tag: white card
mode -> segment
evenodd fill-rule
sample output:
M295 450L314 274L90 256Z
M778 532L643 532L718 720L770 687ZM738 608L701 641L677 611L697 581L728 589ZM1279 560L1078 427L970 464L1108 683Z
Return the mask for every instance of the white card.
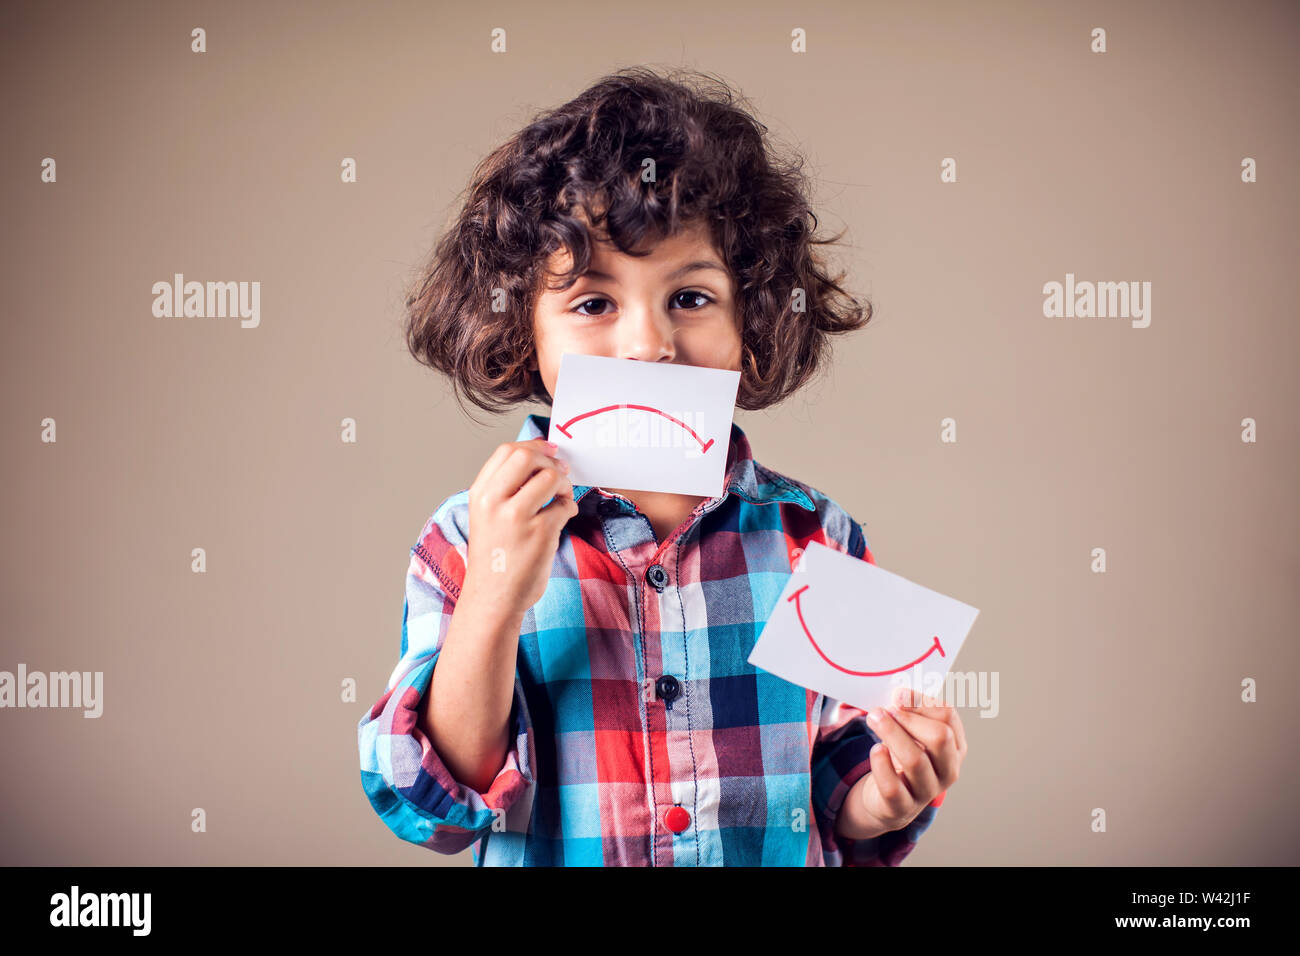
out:
M548 440L558 445L558 456L571 465L567 476L573 484L716 497L724 492L725 470L740 372L675 364L611 358L567 352L562 355L550 417Z
M803 552L747 661L786 680L864 709L892 704L893 688L903 685L936 697L979 612L976 608L916 584L896 574L813 541Z

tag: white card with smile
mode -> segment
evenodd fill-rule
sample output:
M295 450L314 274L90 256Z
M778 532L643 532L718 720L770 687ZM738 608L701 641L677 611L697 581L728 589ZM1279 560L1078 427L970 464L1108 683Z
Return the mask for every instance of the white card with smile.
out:
M864 709L892 704L893 688L902 685L935 696L939 691L979 612L976 608L916 584L896 574L813 541L802 554L747 661L786 680Z
M716 497L722 494L740 372L675 364L611 358L567 352L562 355L552 404L548 440L558 445L557 455L571 466L567 476L573 484Z

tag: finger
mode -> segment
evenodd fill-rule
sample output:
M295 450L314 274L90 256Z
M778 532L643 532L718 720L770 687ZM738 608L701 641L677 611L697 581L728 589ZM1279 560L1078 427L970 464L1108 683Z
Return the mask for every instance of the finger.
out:
M868 720L881 740L892 753L902 768L902 774L912 794L919 797L926 792L936 796L941 787L929 754L888 711L880 708L874 708L869 712Z
M950 725L956 738L959 752L965 755L967 748L965 730L956 708L928 695L919 695L919 702L911 703L918 698L916 691L904 686L897 689L894 695L895 705L899 708L901 713L915 713L944 720Z
M473 483L481 488L486 488L492 481L493 477L501 466L513 453L517 448L535 448L545 454L553 455L545 439L540 437L522 442L507 442L499 445L481 468Z
M893 819L905 818L915 801L902 778L895 770L893 764L893 757L888 748L882 744L876 744L869 753L869 757L877 791Z
M962 719L954 706L952 718L950 722L957 742L959 752L964 756L967 750L966 736Z
M920 693L913 688L904 685L895 688L892 699L895 706L904 707L910 711L923 713L927 716L941 716L937 712L947 706L942 699Z
M562 468L557 465L539 468L524 484L512 498L512 503L528 518L535 516L556 495L565 495L572 499L573 489Z
M890 712L893 717L926 752L941 788L945 787L955 781L963 756L958 748L957 739L951 725L945 720L900 710L897 714Z
M538 512L538 516L562 526L580 510L573 496L573 488L570 482L566 488L562 488L556 492L553 500Z
M903 710L894 711L886 707L886 710L900 726L931 755L945 749L957 753L956 737L950 724L945 720Z
M532 478L540 472L559 474L559 460L546 454L533 443L516 443L514 447L488 480L482 498L490 504L500 505L515 497ZM533 497L528 515L532 515L547 499Z
M486 485L491 476L500 465L519 443L515 442L506 442L500 444L483 464L471 485Z
M537 516L543 519L552 530L562 527L572 517L578 513L579 509L574 497L574 487L564 472L556 475L555 483L549 490L543 491L543 500L550 501L538 511Z

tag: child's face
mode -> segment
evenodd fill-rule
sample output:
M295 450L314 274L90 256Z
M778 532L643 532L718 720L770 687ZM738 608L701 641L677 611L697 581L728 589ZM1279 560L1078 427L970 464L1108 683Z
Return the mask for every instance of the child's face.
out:
M734 281L713 246L703 224L683 230L654 247L650 255L638 258L621 253L606 240L594 241L589 270L564 292L545 287L534 308L535 354L528 367L539 369L548 392L554 397L561 355L566 351L598 356L671 363L740 371L741 337L734 305ZM547 264L552 272L561 272L572 262L566 249L560 249ZM717 268L697 267L700 262L713 263Z

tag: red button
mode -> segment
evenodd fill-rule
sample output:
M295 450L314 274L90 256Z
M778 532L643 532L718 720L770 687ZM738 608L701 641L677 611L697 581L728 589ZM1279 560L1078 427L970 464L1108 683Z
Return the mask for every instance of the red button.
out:
M665 813L664 820L666 826L674 833L680 833L686 829L690 823L690 815L685 809L679 806L674 806Z

